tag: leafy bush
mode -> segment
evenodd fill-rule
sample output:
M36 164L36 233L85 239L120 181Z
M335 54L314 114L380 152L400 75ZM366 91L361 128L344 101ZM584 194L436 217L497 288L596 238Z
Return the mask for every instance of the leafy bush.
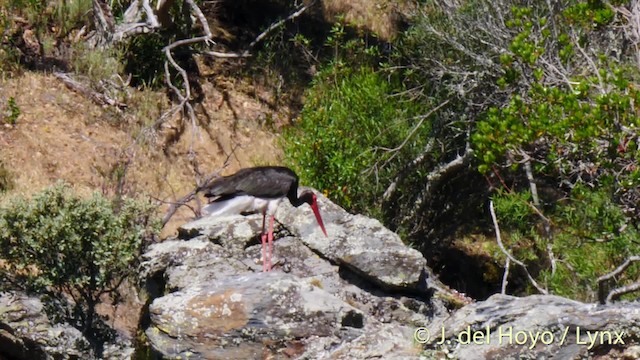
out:
M613 176L622 189L640 186L640 171L635 164L640 155L637 144L640 133L640 119L633 108L640 99L640 92L637 81L639 74L634 63L626 63L607 55L609 43L602 44L598 29L612 21L612 10L599 2L577 2L557 14L534 14L530 8L513 7L513 17L506 24L519 32L512 39L508 52L499 57L505 75L497 81L499 86L508 87L520 83L529 84L527 89L512 93L508 102L503 106L492 107L478 124L472 139L480 163L478 169L484 173L495 165L511 166L516 170L520 162L532 160L537 174L556 178L558 183L572 184L582 182L594 185ZM551 23L556 26L557 36L551 36Z
M9 97L0 118L1 118L5 124L14 125L17 123L17 120L21 113L19 106L18 106L14 97Z
M629 220L622 211L612 200L610 187L597 190L578 185L564 204L559 205L547 214L554 222L552 239L542 236L536 226L540 219L532 209L529 193L511 193L494 196L497 213L505 240L505 245L514 256L528 263L532 269L538 269L534 275L541 284L546 285L552 293L585 301L597 301L597 278L619 265L630 256L640 252L640 246L635 240L640 234L635 227L629 225ZM617 277L618 284L628 284L636 280L640 272L638 266L629 268L624 274ZM496 247L493 252L499 258L503 257Z
M88 15L92 10L92 0L75 0L71 1L59 0L54 9L54 20L59 28L59 32L63 37L73 29L79 28L85 25L90 25L90 18Z
M33 196L32 200L18 199L13 201L6 207L0 210L0 256L5 262L5 275L19 283L24 283L30 289L51 294L60 299L70 296L74 301L78 324L85 331L91 330L94 321L95 307L102 294L113 292L124 278L131 275L143 247L143 239L157 229L151 222L152 206L148 203L127 199L116 209L111 202L97 193L85 200L72 194L69 186L59 184Z
M112 49L105 49L93 48L85 43L79 42L72 46L70 63L75 73L84 75L88 77L92 83L92 85L97 87L100 82L106 79L112 79L114 75L122 74L124 69L121 60L122 55L118 50Z
M296 126L284 132L285 159L297 169L303 183L316 187L344 207L357 211L372 211L369 207L388 183L388 179L394 166L393 157L399 154L405 154L421 144L423 138L417 135L409 139L404 148L393 151L409 134L411 129L420 119L412 116L418 112L414 104L406 102L400 97L392 96L394 85L367 66L351 71L336 65L319 74L308 93L306 103ZM425 122L418 133L428 132L429 124Z
M617 266L639 249L632 239L638 235L638 202L640 198L640 170L636 164L639 158L640 120L635 107L640 98L639 74L635 59L623 51L626 38L621 28L631 26L613 6L591 1L562 1L555 12L542 8L514 6L504 22L512 35L508 48L498 57L503 75L496 80L496 85L508 94L506 101L491 107L479 118L471 138L480 172L490 175L502 172L502 177L513 183L514 193L497 195L496 204L504 207L499 213L508 239L516 257L530 260L531 268L536 270L539 282L546 283L554 293L589 300L595 299L596 278ZM564 202L538 208L552 224L553 232L540 231L542 213L526 212L531 193L523 194L524 182L566 194ZM524 180L522 164L531 164L533 180ZM638 272L632 269L621 281L633 279Z

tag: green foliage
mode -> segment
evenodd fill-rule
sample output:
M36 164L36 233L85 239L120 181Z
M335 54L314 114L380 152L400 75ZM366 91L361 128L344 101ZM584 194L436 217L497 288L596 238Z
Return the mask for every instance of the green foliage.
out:
M20 109L16 102L14 97L9 97L6 105L2 115L5 124L14 125L17 123L17 119L21 113Z
M419 120L412 116L418 112L414 104L403 102L402 98L392 96L394 87L383 77L366 66L356 70L340 69L335 65L318 75L307 95L306 103L296 127L288 130L284 134L285 159L296 168L304 183L319 189L343 206L358 211L366 211L381 189L378 183L385 184L392 172L382 166L394 153L387 150L394 148L408 136L411 128ZM417 136L408 141L406 147L397 152L407 152L420 145L421 138ZM429 131L426 122L420 132Z
M536 220L536 215L530 204L531 202L531 193L527 191L525 192L510 192L500 191L499 193L493 196L494 205L496 213L499 214L500 226L504 225L511 228L516 228L524 232L528 232L535 222Z
M529 193L518 192L498 195L494 198L505 240L516 258L525 260L536 272L537 281L546 285L552 293L593 302L597 297L597 278L614 268L640 249L634 241L639 233L622 210L632 211L635 205L615 203L621 192L640 186L636 163L640 156L637 146L640 122L634 107L640 96L637 84L638 72L634 64L605 55L606 45L597 43L600 30L612 25L615 20L612 10L599 2L577 1L565 6L564 11L552 14L537 12L528 7L514 7L506 25L515 32L509 47L509 53L502 54L499 59L504 75L496 81L501 89L512 90L505 104L489 108L476 125L472 140L480 172L486 173L491 169L507 169L508 174L517 174L522 161L531 161L535 179L544 179L555 186L568 183L572 187L567 200L544 209L546 219L533 210ZM640 274L637 269L633 269L616 279L621 283L630 283ZM552 233L543 231L547 218L550 222Z
M64 0L60 0L55 4L54 15L54 21L59 29L58 30L61 35L66 35L73 29L79 28L85 25L90 25L90 19L88 15L92 10L92 0L74 0L70 1Z
M95 84L105 79L110 79L113 75L123 73L123 68L120 61L123 54L113 49L96 49L88 47L85 43L77 43L73 45L71 56L71 64L75 72L86 76Z
M52 293L63 300L65 295L73 298L77 309L81 309L79 323L85 330L89 330L93 324L95 308L102 294L112 292L124 278L132 274L142 249L145 237L158 229L150 221L153 207L148 203L125 199L118 208L105 198L97 193L85 200L72 194L71 189L62 183L33 196L30 200L16 199L0 211L0 255L6 262L5 270L8 276L36 291Z
M563 230L556 238L552 245L552 250L559 258L557 272L553 274L547 270L541 276L547 280L554 293L590 301L594 301L598 298L596 292L597 286L596 279L619 265L632 255L636 255L640 251L640 247L636 240L640 234L633 226L627 226L628 220L612 200L611 191L604 189L596 191L581 186L574 189L571 203L558 209L557 213ZM615 280L621 285L633 282L640 274L640 269L633 267Z
M633 226L628 226L629 220L612 200L611 188L593 189L578 185L566 203L558 206L547 215L554 219L552 241L545 239L535 225L541 221L533 211L527 211L529 198L527 193L504 194L493 197L506 245L516 257L542 270L537 274L538 282L547 286L552 293L585 301L595 301L597 297L597 278L621 264L626 258L639 252L640 246L636 240L640 234ZM640 268L634 266L616 279L618 286L632 283L640 274ZM555 268L552 268L551 261L555 261ZM554 259L549 258L549 254L554 254ZM497 250L495 255L500 256Z
M164 66L165 57L162 50L169 42L162 34L153 33L145 35L133 37L124 47L123 52L123 61L125 70L132 75L132 85L144 85L153 88L157 88L163 84Z
M640 158L636 143L640 121L633 108L640 95L634 80L638 74L637 69L603 55L587 59L591 71L565 75L571 77L564 81L564 86L550 86L549 80L555 77L540 59L544 56L559 59L569 66L575 66L584 59L585 37L573 38L570 31L578 26L583 33L594 27L584 24L605 24L611 21L608 8L593 8L591 3L580 3L569 8L553 22L565 25L566 32L553 39L543 29L547 23L547 18L534 18L526 8L514 8L514 19L508 23L521 31L514 37L510 47L512 53L503 55L500 60L506 75L498 80L499 85L505 86L525 80L531 84L525 94L513 94L505 106L491 108L479 123L472 138L479 161L479 170L484 173L494 165L505 163L507 155L516 156L538 149L544 149L546 156L537 170L552 176L558 174L562 177L579 173L578 164L579 159L591 161L595 166L588 171L602 170L602 174L618 173L619 183L637 187L635 167L629 166L633 159ZM627 129L621 134L620 128Z

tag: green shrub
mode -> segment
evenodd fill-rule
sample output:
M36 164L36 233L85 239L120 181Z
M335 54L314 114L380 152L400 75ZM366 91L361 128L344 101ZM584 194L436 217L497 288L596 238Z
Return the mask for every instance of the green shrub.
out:
M2 118L5 124L14 125L17 123L17 120L21 113L20 109L16 102L14 97L9 97L9 98L2 114Z
M59 0L55 7L54 20L59 28L59 31L63 36L67 34L73 29L82 27L84 25L90 25L90 16L92 9L92 0L73 0L69 1Z
M572 192L571 200L568 204L558 207L554 214L558 221L558 231L552 244L552 251L558 259L556 273L552 274L550 270L544 272L541 277L549 282L550 290L559 295L571 297L586 301L597 301L597 278L607 273L625 261L629 256L638 254L640 250L637 240L640 235L635 227L629 225L629 220L612 200L612 192L610 188L595 190L579 185ZM615 279L618 284L627 284L636 281L640 272L637 266L633 266Z
M557 4L560 10L550 13L543 8L514 6L504 22L512 36L509 46L498 58L503 74L495 84L508 95L504 103L492 106L478 119L471 138L478 164L478 170L483 173L501 173L503 178L512 179L516 193L508 196L499 195L495 206L503 206L497 213L504 223L503 234L516 257L530 260L539 282L547 284L553 293L585 300L596 300L596 279L614 268L640 249L633 239L638 237L637 208L640 171L637 165L640 153L637 143L640 135L640 118L635 108L640 98L639 75L635 57L623 53L615 58L609 54L624 47L623 16L616 16L612 7L601 2L583 1L566 1ZM535 182L538 186L567 194L563 202L539 209L552 224L553 232L549 235L540 229L540 217L534 213L526 214L527 196L517 192L531 183L524 178L523 163L530 164ZM616 280L628 283L639 273L633 268ZM555 265L555 270L551 269L551 260Z
M411 116L417 113L416 105L405 103L401 97L392 96L394 88L383 76L367 67L354 70L342 69L337 64L320 73L308 93L304 107L296 126L284 132L285 160L298 170L303 182L320 190L344 207L357 211L371 211L370 206L388 183L388 179L395 165L392 156L402 159L398 154L405 154L418 146L425 139L417 134L408 141L405 147L397 151L391 150L403 142L418 119ZM426 121L418 133L428 131L428 125Z
M30 200L16 199L0 211L0 255L6 263L4 271L7 278L26 285L31 290L51 294L60 300L68 296L73 297L78 324L84 331L90 330L94 324L95 307L102 294L113 292L121 281L132 273L143 247L143 239L157 229L150 220L153 208L149 203L126 199L118 209L107 199L97 193L90 198L83 199L73 194L68 186L59 184L33 196Z
M71 55L71 65L75 73L84 75L88 77L94 85L105 79L110 79L115 75L123 73L123 66L120 59L122 55L119 51L112 49L101 49L89 47L86 43L77 43L73 45Z
M640 250L640 246L635 240L640 235L635 227L629 225L629 220L622 211L612 200L611 190L607 188L591 189L584 186L576 186L565 204L559 205L547 214L554 221L552 239L547 239L535 225L541 221L528 204L530 195L526 193L503 194L493 197L505 245L515 257L526 262L531 269L536 269L534 275L539 283L546 285L551 293L586 301L597 301L597 278L607 273L625 261L629 256L637 254ZM632 266L623 274L616 278L617 285L625 285L635 281L640 273L638 266ZM497 248L494 253L498 257L503 257Z

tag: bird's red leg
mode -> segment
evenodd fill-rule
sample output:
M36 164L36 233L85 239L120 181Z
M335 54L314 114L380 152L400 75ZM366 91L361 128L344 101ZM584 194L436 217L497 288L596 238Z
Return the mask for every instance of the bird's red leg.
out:
M265 232L265 225L266 213L263 213L262 233L261 234L262 254L263 273L264 272L269 271L267 268L266 246L267 244L267 235Z
M274 220L275 216L271 215L269 226L268 239L268 247L269 245L268 254L268 271L270 271L272 266L271 262L273 251L273 234Z

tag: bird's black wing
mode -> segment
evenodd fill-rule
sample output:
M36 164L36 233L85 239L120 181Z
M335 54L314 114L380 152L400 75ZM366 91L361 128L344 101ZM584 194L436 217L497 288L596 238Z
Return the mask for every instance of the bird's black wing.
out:
M291 170L285 167L270 167L263 167L245 168L232 175L224 177L213 182L204 192L206 197L221 197L226 198L241 195L249 195L264 198L274 198L286 196L294 184L297 188L298 179L297 175Z

